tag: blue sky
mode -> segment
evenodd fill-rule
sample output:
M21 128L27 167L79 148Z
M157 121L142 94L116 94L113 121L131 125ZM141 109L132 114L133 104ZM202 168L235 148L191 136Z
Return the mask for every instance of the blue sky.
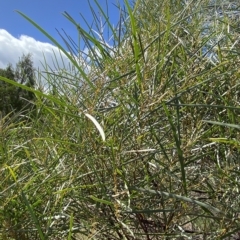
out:
M57 40L62 44L64 44L56 30L62 31L61 29L65 30L67 34L71 36L73 40L78 41L78 36L76 28L61 14L65 11L68 12L83 28L87 28L80 14L83 14L88 23L91 24L93 20L93 16L87 0L0 0L0 68L6 67L7 61L14 64L19 58L22 52L26 54L28 52L33 51L35 58L40 51L34 52L36 47L42 51L49 50L52 42L30 23L14 10L17 10L23 13L32 19ZM119 11L114 4L117 4L118 0L98 0L99 3L106 12L107 10L106 2L107 2L110 21L115 27L119 19ZM95 0L89 0L90 4L98 15L99 11L94 1ZM124 0L119 0L122 5Z
M15 37L18 37L23 34L24 35L30 36L40 41L50 41L32 25L15 11L16 10L20 11L29 17L37 23L42 27L54 37L60 39L55 29L56 28L60 30L63 28L69 35L76 36L76 30L74 27L62 14L65 11L69 13L76 21L84 27L86 26L79 13L83 14L87 21L90 23L93 21L93 16L87 0L5 0L7 1L1 0L0 7L0 28L7 30L11 34ZM116 6L114 6L115 0L107 0L110 20L113 24L117 24L119 17L119 12ZM98 0L98 1L102 8L106 11L107 9L106 4L106 0ZM90 0L91 5L98 14L99 11L94 1L95 0Z

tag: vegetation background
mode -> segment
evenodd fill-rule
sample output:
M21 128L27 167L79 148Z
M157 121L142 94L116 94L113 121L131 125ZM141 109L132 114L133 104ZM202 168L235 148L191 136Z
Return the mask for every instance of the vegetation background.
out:
M34 95L33 110L16 111L2 117L0 121L0 167L1 175L0 198L0 239L204 239L240 239L239 214L239 159L239 97L239 59L239 2L215 0L173 1L137 0L134 4L125 0L125 8L119 8L120 17L118 26L114 29L98 2L94 0L99 8L102 19L93 10L94 23L100 31L96 35L89 24L89 31L83 30L67 12L64 16L73 23L89 50L87 55L67 36L62 36L66 42L68 52L25 14L18 12L36 27L67 55L71 64L69 69L61 69L56 73L49 73L47 63L45 79L48 83L48 91L37 89L24 78L23 83L8 69L13 76L5 75L6 71L1 71L1 86L11 86ZM104 40L101 22L112 35L113 46L109 46Z
M0 84L0 116L3 117L8 114L13 113L20 112L24 110L30 110L33 108L33 104L31 104L31 101L34 101L34 94L21 88L11 84L1 81ZM26 55L23 55L16 65L15 70L10 63L5 69L0 69L0 76L4 77L24 85L34 88L36 83L35 70L31 59L31 55L30 54Z

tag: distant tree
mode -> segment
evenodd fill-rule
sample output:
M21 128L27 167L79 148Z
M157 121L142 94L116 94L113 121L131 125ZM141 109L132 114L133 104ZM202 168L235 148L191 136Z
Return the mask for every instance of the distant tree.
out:
M13 80L15 76L14 71L14 70L11 64L9 64L6 69L0 69L0 73L2 77L3 76L9 79Z
M30 54L26 54L28 55L23 55L19 61L16 66L15 76L15 80L20 83L23 84L24 84L30 87L34 87L35 85L35 70L33 66L33 62Z
M34 88L35 86L35 68L34 68L32 59L30 54L26 54L28 55L23 55L19 61L16 65L15 76L15 81L22 84L26 85L26 86ZM21 110L25 108L30 107L29 101L33 101L35 96L34 95L33 93L22 89L23 88L18 88L18 96L19 100L18 103L19 105L17 109L20 110L21 108Z
M0 81L0 107L1 115L3 116L10 112L14 110L16 101L17 101L16 97L17 91L16 87L12 85L2 81ZM0 76L6 77L7 78L11 80L14 80L15 76L14 71L12 67L13 66L9 64L6 69L0 69Z
M1 115L4 116L10 112L18 112L24 110L26 110L31 107L30 101L34 101L34 94L23 89L7 83L3 81L0 81L0 107ZM10 63L6 69L0 69L0 75L9 79L25 85L34 88L35 86L35 70L31 58L31 54L21 56L19 61L16 65L15 71Z

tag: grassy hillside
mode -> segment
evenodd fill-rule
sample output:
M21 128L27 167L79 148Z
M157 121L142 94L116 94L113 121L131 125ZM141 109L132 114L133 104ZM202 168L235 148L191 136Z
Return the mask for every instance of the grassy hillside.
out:
M85 31L66 12L65 17L73 23L88 48L87 56L77 60L77 51L74 44L65 35L69 52L52 40L68 56L72 69L59 69L58 73L50 73L46 67L49 90L47 93L18 85L36 94L35 113L27 115L23 113L16 116L6 116L0 120L0 167L1 175L0 198L0 239L146 239L238 239L240 234L239 221L239 181L240 175L239 162L240 98L239 87L240 67L238 5L217 3L211 4L206 0L188 1L187 5L178 1L138 0L133 8L126 0L124 9L119 9L121 16L118 28L112 28L106 15L102 14L107 29L112 33L114 43L111 47L99 37L89 27L89 32ZM15 84L6 78L0 77L1 80ZM32 22L43 34L47 34L42 29ZM101 26L96 17L95 25Z

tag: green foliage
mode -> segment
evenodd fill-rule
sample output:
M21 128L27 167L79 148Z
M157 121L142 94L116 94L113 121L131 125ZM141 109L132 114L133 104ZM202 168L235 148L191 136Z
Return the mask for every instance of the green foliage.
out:
M35 98L33 93L22 89L11 84L7 83L3 81L0 81L0 110L2 117L12 112L20 112L24 110L28 110L32 108L32 104L29 103L35 99ZM24 55L22 57L16 65L15 71L10 64L6 69L0 69L0 76L4 77L19 83L26 85L26 86L34 88L35 84L35 69L34 69L30 54Z
M80 39L84 39L89 51L86 58L76 58L74 52L77 45L71 41L67 44L70 52L64 51L73 65L68 71L59 69L58 74L48 74L47 79L51 92L43 93L2 77L3 81L19 88L33 92L36 96L36 117L30 122L15 122L8 118L3 118L0 123L0 154L2 181L0 188L0 228L3 239L184 239L219 239L236 238L239 233L239 175L239 119L239 78L240 56L238 46L239 37L237 27L240 21L232 17L237 10L216 1L215 5L210 1L170 1L136 0L134 6L125 2L127 8L119 12L121 20L117 28L108 27L114 38L115 46L111 49L104 40L102 31L96 38L92 25L101 28L101 22L93 10L94 23L89 26L89 31L84 30L69 14L63 13L65 17L75 25ZM58 46L54 39L29 18L21 14ZM110 24L107 13L103 17L107 25ZM225 17L215 16L216 10L221 12ZM101 13L101 5L97 4Z

